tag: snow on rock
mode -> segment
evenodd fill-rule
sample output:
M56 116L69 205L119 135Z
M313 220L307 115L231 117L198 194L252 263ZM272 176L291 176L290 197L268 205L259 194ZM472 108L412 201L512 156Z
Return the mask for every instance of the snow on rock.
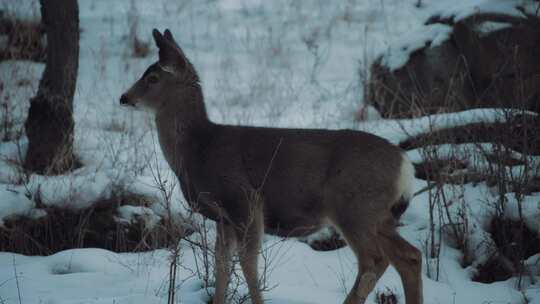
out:
M102 249L73 249L71 250L66 250L47 257L46 261L50 268L50 273L53 274L62 275L78 273L96 273L115 274L126 273L130 271L128 267L118 263L122 260L118 254Z
M521 197L521 199L518 199L518 195L514 193L507 193L505 196L507 200L505 204L505 210L504 208L505 215L510 219L517 221L523 221L528 228L532 231L540 234L540 195L526 195Z
M118 215L117 220L120 222L135 223L139 220L143 219L142 220L145 224L145 228L150 230L157 224L158 224L161 219L161 217L154 213L152 209L146 207L138 206L125 205L117 208Z
M9 185L0 184L0 226L3 225L5 220L11 218L15 216L38 216L38 213L33 213L32 210L34 204L31 200L27 198L23 191L17 190L12 189Z
M79 172L67 175L49 176L35 175L31 175L29 182L24 186L20 186L27 188L31 192L34 197L39 196L40 200L47 206L55 206L73 209L84 209L89 207L94 203L101 199L110 197L111 193L111 184L109 179L105 173L101 172L85 172L84 169Z
M420 163L424 162L426 157L434 157L440 160L457 160L466 164L468 168L480 173L485 172L504 170L508 178L515 176L527 176L531 178L535 177L537 173L533 170L527 171L527 168L540 168L540 156L526 155L505 147L505 152L514 159L527 164L525 165L516 165L509 167L504 166L502 169L499 164L489 159L489 155L496 155L491 152L500 149L500 145L493 143L479 143L448 144L444 144L433 146L430 145L410 150L406 152L413 163Z
M3 142L0 146L0 157L4 162L7 161L16 162L20 159L21 155L25 155L28 147L28 141L25 136L23 139L16 141Z
M453 27L445 24L434 23L424 25L417 29L410 31L408 34L393 40L382 54L381 60L381 64L386 67L391 71L399 69L407 63L412 53L425 47L431 48L441 45L444 41L448 40L453 31ZM536 7L533 1L505 0L471 0L473 1L441 2L430 10L432 17L437 17L443 20L449 20L455 23L465 19L476 14L501 14L521 18L525 18L522 9L534 15ZM481 34L485 34L511 26L507 23L482 22L477 29Z
M40 7L38 3L31 1L18 1L14 2L8 2L2 3L2 9L4 12L12 14L23 20L36 20L40 19L41 14L40 13Z
M475 30L479 33L481 37L490 33L511 27L512 25L511 23L503 22L499 22L487 21L479 24L475 27Z
M442 19L449 19L455 22L458 22L476 14L501 14L523 18L525 16L520 8L524 9L527 11L534 12L536 5L533 1L511 0L472 0L474 1L462 2L457 5L450 3L446 3L433 10L433 15L438 16Z
M402 67L408 62L410 55L416 51L425 47L436 47L440 45L449 38L452 31L452 27L444 24L431 24L419 31L413 32L393 42L382 56L381 64L386 67L391 71L397 70Z
M536 117L537 113L512 109L492 108L477 109L467 110L459 112L436 114L409 119L368 121L358 124L357 128L385 138L393 143L397 144L410 138L423 134L445 129L457 127L475 123L486 123L505 122L514 115L532 115Z

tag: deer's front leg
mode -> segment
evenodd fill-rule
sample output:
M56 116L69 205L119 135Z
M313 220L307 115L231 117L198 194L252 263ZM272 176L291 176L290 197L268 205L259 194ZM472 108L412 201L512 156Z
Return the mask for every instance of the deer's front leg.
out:
M215 291L213 299L213 304L225 304L227 289L231 272L232 260L232 255L236 247L236 242L234 229L221 221L217 223L217 231L215 247L215 276L216 282Z
M261 242L264 231L264 219L261 205L255 204L257 206L252 206L252 209L246 222L241 227L237 227L236 231L239 248L238 249L240 262L248 287L251 299L251 303L256 304L263 304L263 299L261 293L257 268L258 264L258 257L261 246Z

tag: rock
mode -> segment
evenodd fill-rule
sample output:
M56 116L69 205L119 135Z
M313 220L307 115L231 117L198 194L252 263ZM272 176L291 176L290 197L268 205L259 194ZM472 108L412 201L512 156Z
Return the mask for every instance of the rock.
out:
M386 54L378 58L371 67L371 75L366 88L364 99L367 104L371 104L385 117L410 117L441 112L457 111L473 108L498 107L510 107L540 112L540 18L536 16L515 17L506 15L484 13L471 16L456 23L451 18L443 19L435 16L426 23L426 27L446 25L451 27L451 33L446 41L426 41L423 47L411 50L408 61L402 66L398 67L390 65Z

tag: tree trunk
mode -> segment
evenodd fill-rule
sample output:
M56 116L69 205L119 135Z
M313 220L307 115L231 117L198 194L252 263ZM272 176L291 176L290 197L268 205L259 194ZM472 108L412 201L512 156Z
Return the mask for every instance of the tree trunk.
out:
M41 79L37 95L30 100L30 107L25 126L29 144L24 166L26 170L42 174L59 174L72 169L75 165L75 158L73 154L73 133L74 129L73 110L73 98L75 90L78 67L79 47L79 24L77 0L40 0L41 6L42 21L45 27L47 36L47 53L46 66Z

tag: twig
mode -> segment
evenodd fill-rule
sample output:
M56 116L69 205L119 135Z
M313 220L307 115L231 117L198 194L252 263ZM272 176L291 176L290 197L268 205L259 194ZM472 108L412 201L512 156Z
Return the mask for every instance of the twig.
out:
M19 304L22 304L22 298L20 288L17 271L15 257L15 255L13 255L12 258L12 262L14 273L15 279L18 295L18 300Z
M271 169L273 164L273 162L278 152L283 140L283 137L281 137L279 142L274 151L271 159L267 169L266 171L262 182L258 189L260 191L264 186Z

